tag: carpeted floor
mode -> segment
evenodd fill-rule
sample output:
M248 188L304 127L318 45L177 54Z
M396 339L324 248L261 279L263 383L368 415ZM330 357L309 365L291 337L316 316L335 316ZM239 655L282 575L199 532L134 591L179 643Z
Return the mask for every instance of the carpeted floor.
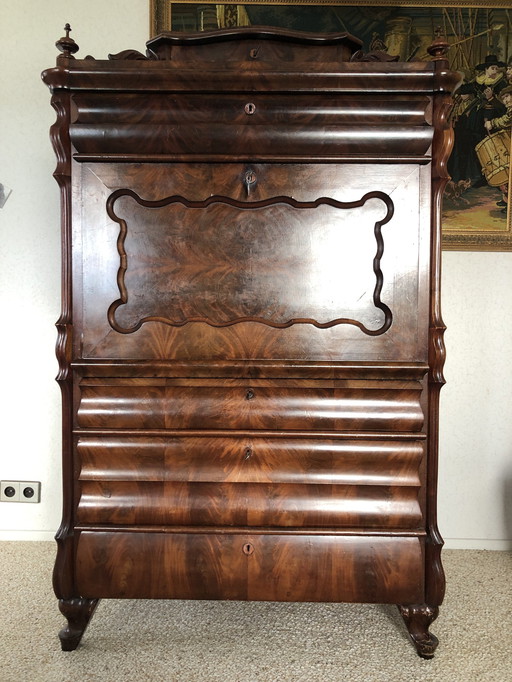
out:
M101 601L79 648L75 652L61 653L57 633L64 622L52 593L51 573L55 550L53 542L0 542L0 587L2 614L0 621L0 682L208 682L212 681L232 682L417 682L509 682L512 678L512 552L444 551L443 558L448 580L447 596L439 617L430 630L441 639L435 658L429 662L418 657L409 641L402 621L395 607L374 605L159 601Z

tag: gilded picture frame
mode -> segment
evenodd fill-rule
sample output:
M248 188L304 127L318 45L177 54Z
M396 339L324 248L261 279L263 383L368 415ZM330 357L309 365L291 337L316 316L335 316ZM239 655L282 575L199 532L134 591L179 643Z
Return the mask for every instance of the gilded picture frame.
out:
M429 58L425 49L439 26L450 44L450 67L463 73L464 79L456 97L451 119L454 130L454 147L449 164L451 179L446 188L443 205L443 248L450 250L512 251L512 188L510 156L510 138L512 115L512 94L502 92L512 85L512 5L510 0L482 0L478 2L463 0L370 0L327 2L323 0L247 0L243 3L221 3L210 0L196 1L150 0L150 31L152 36L168 30L190 32L242 25L265 25L317 32L348 32L363 40L365 50L383 49L405 61ZM485 121L492 122L492 128Z

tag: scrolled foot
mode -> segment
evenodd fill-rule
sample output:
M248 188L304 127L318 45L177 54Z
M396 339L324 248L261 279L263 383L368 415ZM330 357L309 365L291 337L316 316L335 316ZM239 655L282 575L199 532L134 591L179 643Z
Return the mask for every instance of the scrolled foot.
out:
M409 632L411 639L415 646L419 656L426 659L432 659L438 644L438 638L429 632L429 627L434 620L438 617L439 611L439 607L432 607L425 604L420 605L398 605L398 608L403 618Z
M61 643L61 647L63 651L72 651L76 649L81 639L94 612L99 600L95 599L76 598L72 599L63 599L59 600L59 608L61 612L67 619L68 625L59 632L59 636Z

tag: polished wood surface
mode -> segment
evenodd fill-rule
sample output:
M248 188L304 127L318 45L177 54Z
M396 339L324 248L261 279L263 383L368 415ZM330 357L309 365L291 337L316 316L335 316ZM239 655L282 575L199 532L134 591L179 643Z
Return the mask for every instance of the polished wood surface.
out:
M77 583L79 591L86 596L129 598L140 597L149 598L239 599L289 601L331 601L334 594L341 601L415 603L423 593L422 540L414 537L374 537L370 543L367 537L326 535L230 533L118 533L82 531L77 544ZM158 560L148 561L148 556Z
M79 480L114 481L159 481L216 483L229 482L260 483L416 486L420 484L419 467L424 455L424 442L408 434L401 440L366 434L364 439L303 432L242 432L228 431L221 435L216 431L188 431L185 437L181 431L149 432L110 432L81 431L76 444L80 469Z
M232 380L190 380L186 386L184 380L162 380L159 384L156 380L131 379L122 383L81 385L76 424L81 427L136 428L161 428L210 429L230 427L236 429L285 429L377 431L421 431L424 419L420 404L421 384L397 382L393 385L385 382L361 385L355 382L351 385L322 386L322 381L313 387L306 382L295 381L291 387L288 382L255 380L251 382ZM381 412L373 409L378 402L382 407Z
M177 598L383 602L398 604L419 655L432 657L437 640L427 632L445 592L436 515L438 402L444 356L439 298L440 258L440 203L451 140L447 118L457 75L448 72L441 40L432 45L432 62L398 63L383 55L362 55L359 40L347 35L310 35L264 28L230 30L198 35L161 35L148 42L146 55L129 49L104 60L74 58L78 47L66 29L56 67L43 73L58 117L51 131L62 201L62 313L58 323L59 383L62 389L64 506L53 585L69 625L60 632L63 649L76 648L100 598Z

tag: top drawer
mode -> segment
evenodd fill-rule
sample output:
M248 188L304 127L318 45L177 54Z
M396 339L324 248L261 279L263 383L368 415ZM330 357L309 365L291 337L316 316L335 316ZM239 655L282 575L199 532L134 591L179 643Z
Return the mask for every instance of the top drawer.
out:
M338 93L285 95L247 92L243 93L196 94L152 93L80 93L73 95L73 120L70 130L71 141L79 155L205 156L263 156L294 158L298 156L317 157L347 155L382 155L422 157L431 145L433 128L427 122L430 115L429 99L424 95L390 95L371 93Z
M251 384L238 380L99 379L82 381L77 419L78 427L111 429L208 429L313 430L411 432L419 432L423 424L423 414L420 403L421 383L413 381L348 381L332 382L255 380Z

